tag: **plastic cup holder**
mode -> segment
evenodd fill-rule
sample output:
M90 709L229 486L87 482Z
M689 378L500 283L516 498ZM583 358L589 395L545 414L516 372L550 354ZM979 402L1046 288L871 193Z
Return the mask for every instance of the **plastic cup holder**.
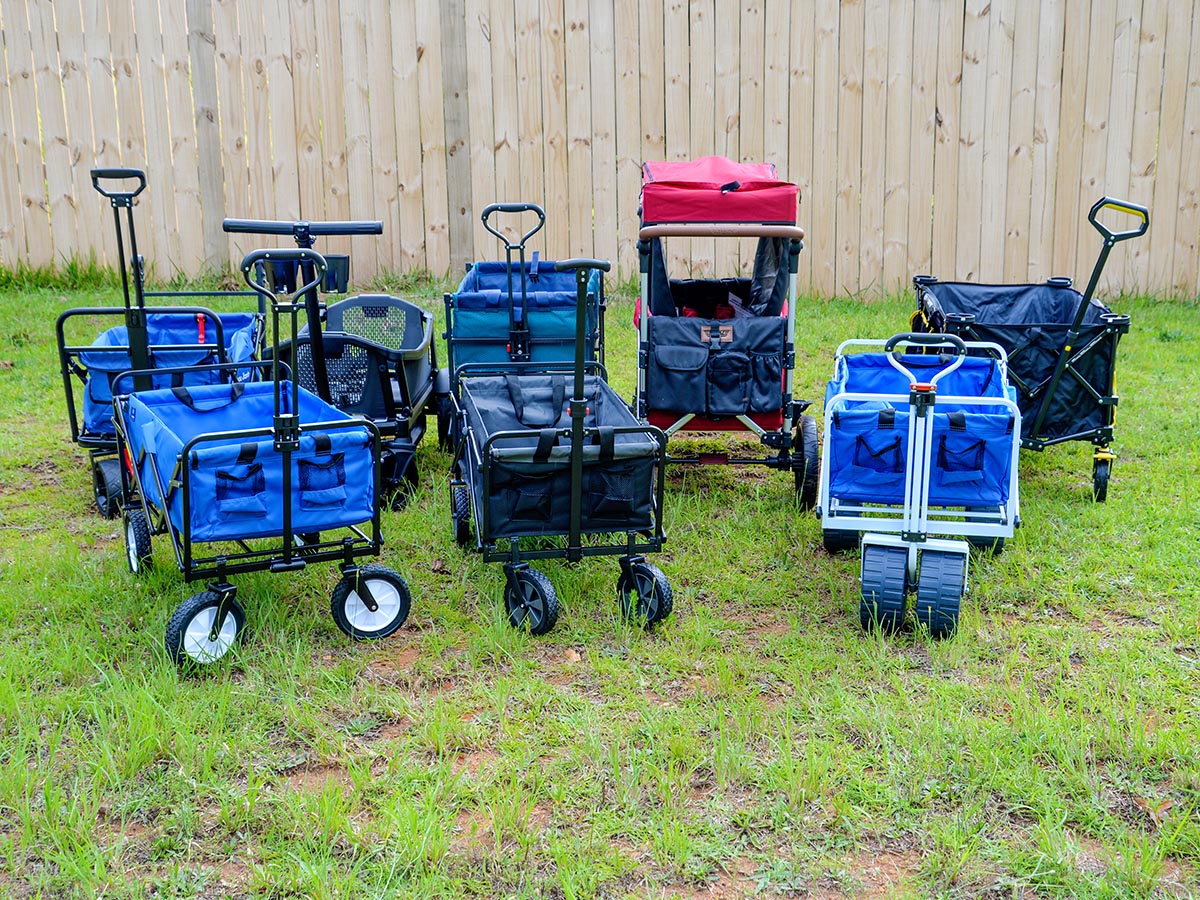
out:
M276 294L285 293L289 294L294 292L296 288L298 264L295 260L285 260L281 261L269 260L265 265L269 288Z
M324 257L328 266L325 276L323 291L327 293L346 293L348 289L350 261L349 255L341 254L329 254Z

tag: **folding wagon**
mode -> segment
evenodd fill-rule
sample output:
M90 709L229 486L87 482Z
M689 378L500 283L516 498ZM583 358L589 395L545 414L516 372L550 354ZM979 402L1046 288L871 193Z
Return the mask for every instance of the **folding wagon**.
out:
M635 408L639 419L664 430L670 436L684 432L748 432L758 438L768 454L760 458L731 458L727 453L704 453L688 458L670 456L672 462L709 463L755 463L793 471L799 504L805 509L815 505L818 474L818 440L815 420L804 413L810 403L793 397L796 317L796 276L804 232L796 224L798 191L795 185L778 180L774 165L736 163L719 156L684 162L649 162L644 164L639 242L641 299L636 319L639 331L638 378ZM754 269L750 278L686 279L668 277L662 239L693 237L756 238Z
M219 314L205 307L192 305L146 306L147 301L256 296L251 291L146 291L145 286L145 263L138 251L133 211L135 198L146 188L146 173L136 169L92 169L92 184L113 208L124 303L123 307L72 308L59 315L55 326L62 379L72 440L88 451L97 508L106 519L119 515L121 479L112 414L112 383L119 373L132 369L146 373L138 378L138 388L196 385L252 374L254 369L220 369L211 366L258 359L264 337L262 304L256 312ZM90 344L79 341L80 330L98 320L120 319L122 323L106 328ZM107 184L136 181L131 190L116 190ZM147 370L184 369L169 376ZM125 210L126 223L122 227L121 210ZM130 256L126 263L126 239Z
M1143 235L1148 228L1148 210L1136 204L1104 197L1091 208L1087 217L1104 240L1084 294L1073 289L1070 277L1052 278L1042 284L987 285L940 281L924 274L914 277L917 300L914 328L957 335L969 340L992 342L1004 348L1009 359L1009 374L1023 414L1022 447L1038 451L1063 442L1081 440L1093 443L1093 498L1098 502L1106 501L1114 456L1110 449L1117 398L1114 389L1116 353L1120 337L1130 329L1130 316L1114 313L1093 295L1114 244ZM1132 230L1113 232L1098 220L1098 213L1107 208L1139 217L1141 223Z
M358 558L380 554L381 433L373 421L343 413L299 385L295 369L289 373L275 352L270 364L272 380L198 385L117 394L114 401L119 451L128 462L123 508L128 565L136 575L151 559L151 535L166 533L186 581L210 579L207 589L187 599L169 620L165 638L167 652L176 663L211 663L225 656L243 633L246 617L228 577L248 571L296 572L315 562L336 560L343 576L331 596L332 615L338 627L353 638L381 638L394 632L406 619L411 601L405 581L391 569L375 564L357 565ZM281 314L288 317L293 345L297 336L297 316L306 296L326 274L326 260L311 249L254 251L241 263L245 280L271 304L274 340L279 343ZM280 296L252 278L257 263L297 263L314 274L293 294Z
M1017 460L1022 417L1007 378L1007 362L1003 349L994 344L967 344L954 335L901 334L884 341L850 340L838 347L834 377L827 386L819 511L827 550L842 550L862 544L860 623L893 632L903 624L909 592L916 591L916 618L937 638L955 630L967 580L970 544L998 549L1019 523ZM951 353L925 354L899 351L914 345ZM877 352L847 352L865 347Z
M559 603L551 580L529 565L529 560L559 558L576 561L588 556L621 554L617 592L623 614L647 627L669 616L674 601L667 577L643 555L661 550L664 537L661 518L666 436L657 428L639 423L619 395L607 383L600 363L587 361L592 270L607 270L610 263L586 258L553 263L558 273L574 272L577 293L574 367L548 362L465 363L456 367L451 395L458 439L452 477L452 521L456 540L481 551L486 561L503 561L506 583L503 602L511 625L537 635L547 633L558 619Z

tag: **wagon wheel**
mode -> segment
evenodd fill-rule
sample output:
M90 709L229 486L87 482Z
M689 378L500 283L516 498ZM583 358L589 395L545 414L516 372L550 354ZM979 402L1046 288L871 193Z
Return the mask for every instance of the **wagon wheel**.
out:
M848 552L858 548L861 537L857 531L848 531L837 529L822 529L822 543L826 552L831 555Z
M793 444L795 452L793 462L797 500L800 509L804 511L813 509L817 505L819 481L819 441L816 421L813 416L801 415Z
M673 608L673 594L668 580L660 568L643 561L631 565L632 581L623 570L617 582L618 599L623 616L628 620L648 628L669 616Z
M1106 502L1112 464L1111 458L1094 458L1093 465L1093 495L1095 502L1100 503Z
M179 666L190 664L206 665L222 659L245 634L245 612L232 596L225 601L226 615L214 641L212 631L222 596L214 591L208 590L192 596L179 606L168 623L165 634L165 643L168 656Z
M453 404L448 396L444 396L437 399L437 431L439 448L445 451L452 450L455 442L453 438Z
M406 620L411 608L411 596L406 582L399 574L387 567L376 564L367 564L358 569L357 573L343 576L331 594L331 613L336 624L347 635L357 640L381 639L395 632ZM378 609L371 610L359 592L364 586Z
M558 599L554 588L548 577L535 569L525 568L514 573L516 588L506 583L504 601L510 624L520 630L528 630L531 635L539 636L548 633L555 625L559 611Z
M452 519L455 540L460 546L465 547L470 543L471 533L470 496L466 487L457 486L452 488Z
M122 495L122 485L119 459L115 457L106 457L97 461L93 466L94 493L99 513L106 519L115 519L120 513L120 503Z
M976 550L985 553L989 553L996 557L1004 551L1006 541L1004 537L985 537L973 536L967 538L969 545ZM966 507L968 512L974 511L979 508L973 507Z
M889 635L899 630L904 620L907 583L907 551L902 548L868 545L863 548L861 573L860 624L864 631L876 626Z
M139 507L126 510L124 521L124 531L127 554L127 563L131 573L137 575L150 566L152 553L150 528L144 513Z
M956 553L925 551L922 555L917 584L916 614L918 622L928 628L932 637L939 639L952 635L957 628L964 585L965 557Z

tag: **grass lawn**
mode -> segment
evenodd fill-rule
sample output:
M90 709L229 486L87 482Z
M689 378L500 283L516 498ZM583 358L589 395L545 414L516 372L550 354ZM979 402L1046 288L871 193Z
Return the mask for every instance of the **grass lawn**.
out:
M446 457L431 438L419 448L420 489L407 511L385 514L385 561L408 579L415 600L406 627L380 644L353 644L328 615L337 570L324 564L298 575L237 577L251 632L234 657L198 675L180 676L161 647L167 616L190 593L159 538L154 571L138 580L127 573L119 525L95 515L85 455L68 441L52 326L67 307L118 303L116 288L8 290L0 295L0 889L3 897L922 897L1071 898L1192 897L1200 888L1200 307L1145 299L1113 304L1134 317L1120 354L1116 462L1107 505L1092 503L1090 447L1075 443L1020 457L1024 525L1000 557L974 559L959 634L947 641L865 634L858 628L858 555L826 556L816 519L796 511L791 475L760 469L671 470L667 494L668 550L655 558L675 587L675 615L648 635L618 617L615 558L543 565L564 604L558 628L541 640L514 632L501 614L502 570L458 549L451 536ZM904 327L910 302L803 301L797 395L819 398L842 338L886 336ZM607 330L612 378L625 395L633 391L635 337L628 294L612 298ZM440 310L439 285L407 284L406 296Z

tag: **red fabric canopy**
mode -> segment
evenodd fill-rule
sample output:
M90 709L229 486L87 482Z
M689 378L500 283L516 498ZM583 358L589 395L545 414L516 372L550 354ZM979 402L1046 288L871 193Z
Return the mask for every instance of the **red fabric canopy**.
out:
M774 164L767 163L737 163L723 157L712 156L689 161L654 161L643 164L642 221L644 225L672 223L737 223L794 225L797 217L798 189L794 184L778 180Z

